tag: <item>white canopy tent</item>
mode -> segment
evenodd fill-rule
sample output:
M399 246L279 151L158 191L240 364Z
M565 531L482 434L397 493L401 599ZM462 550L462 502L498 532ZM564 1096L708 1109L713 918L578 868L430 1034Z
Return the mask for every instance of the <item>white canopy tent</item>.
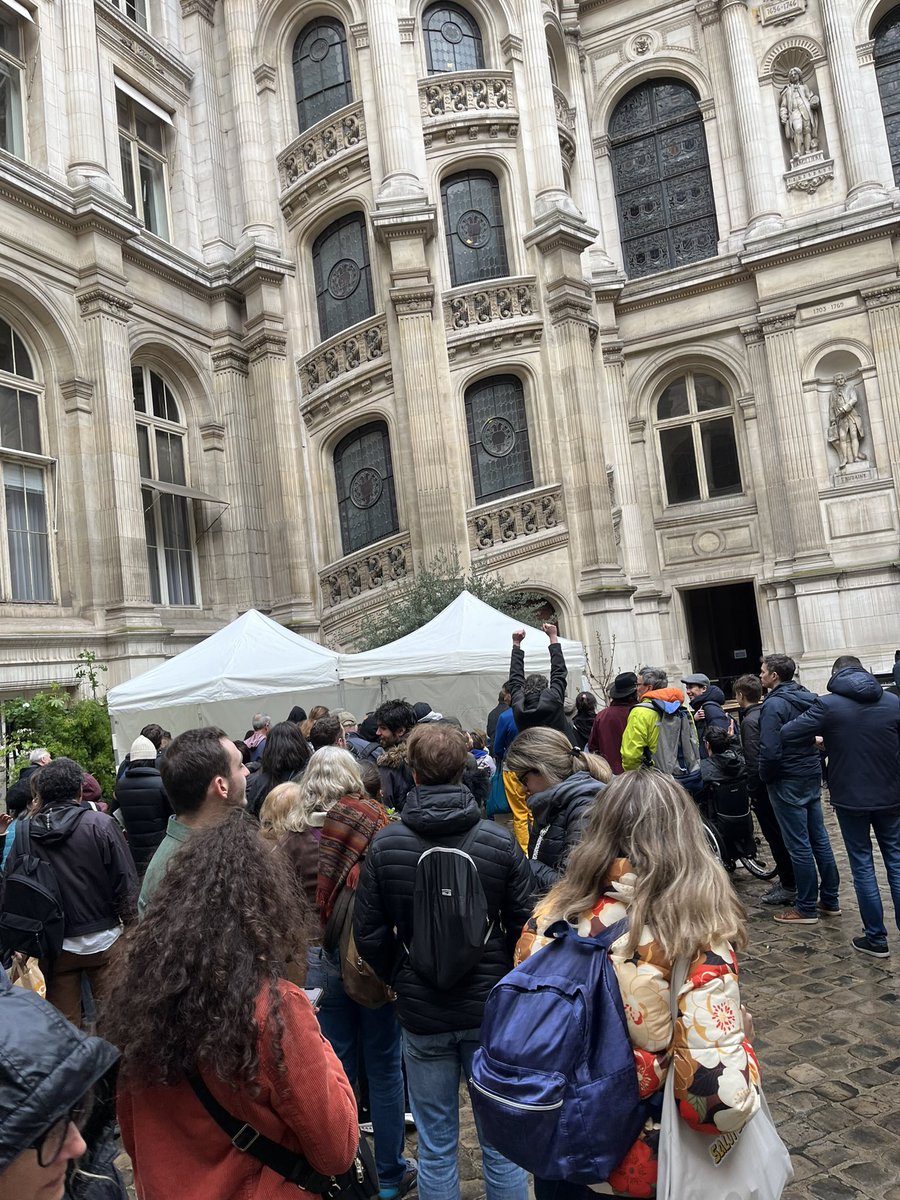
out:
M404 697L411 702L426 701L445 715L457 717L468 728L483 726L487 713L495 706L500 685L508 678L512 644L511 633L523 624L496 610L468 592L464 592L422 628L380 648L359 654L342 656L339 667L347 706L360 716L387 698ZM526 673L549 674L548 638L542 631L527 625L523 647ZM560 638L571 683L577 691L587 687L585 648L580 642Z
M117 752L121 759L143 726L155 721L174 734L196 726L217 725L239 738L249 726L254 712L265 712L275 721L284 720L293 705L319 703L338 708L342 704L338 654L293 632L252 608L222 629L164 663L108 691L108 702Z

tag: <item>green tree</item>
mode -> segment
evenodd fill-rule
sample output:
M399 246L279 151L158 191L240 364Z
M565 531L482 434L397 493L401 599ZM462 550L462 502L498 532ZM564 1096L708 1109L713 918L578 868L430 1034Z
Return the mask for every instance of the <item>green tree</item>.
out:
M508 583L496 574L466 574L461 567L456 553L439 552L427 566L417 572L412 583L384 609L364 618L353 640L354 649L361 651L376 648L417 630L434 618L465 590L492 607L525 624L536 624L539 620L539 611L546 601L538 595L528 591L522 583Z
M105 699L78 699L55 682L49 689L26 700L6 701L3 706L6 734L4 750L8 769L11 763L15 765L9 775L10 782L17 778L17 768L26 765L28 751L44 746L53 757L68 756L97 778L105 797L112 797L115 780L115 765L109 717Z

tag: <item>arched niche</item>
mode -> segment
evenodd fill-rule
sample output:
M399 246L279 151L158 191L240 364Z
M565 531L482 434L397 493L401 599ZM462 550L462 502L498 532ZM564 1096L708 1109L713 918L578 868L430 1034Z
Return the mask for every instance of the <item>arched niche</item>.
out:
M830 473L836 483L845 484L854 477L871 470L874 462L869 411L863 365L857 355L850 350L842 348L830 351L820 358L815 369L815 384L817 403Z

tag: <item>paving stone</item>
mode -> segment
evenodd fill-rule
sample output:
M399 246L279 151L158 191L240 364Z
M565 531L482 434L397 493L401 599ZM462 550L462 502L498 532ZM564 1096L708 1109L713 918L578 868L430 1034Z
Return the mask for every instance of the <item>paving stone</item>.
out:
M808 1182L809 1193L821 1200L854 1200L861 1195L859 1191L831 1175L815 1177Z
M840 1170L841 1178L846 1177L854 1184L859 1184L869 1188L885 1186L897 1182L897 1171L893 1166L875 1161L860 1161L843 1166Z
M822 1083L815 1088L815 1095L822 1100L834 1102L841 1102L858 1095L858 1089L842 1080L830 1080Z

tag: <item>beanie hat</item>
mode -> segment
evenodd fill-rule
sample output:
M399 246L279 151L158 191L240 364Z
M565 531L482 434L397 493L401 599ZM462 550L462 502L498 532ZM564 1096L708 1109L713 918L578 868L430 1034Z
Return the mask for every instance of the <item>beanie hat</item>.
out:
M130 753L130 759L132 763L146 761L155 762L158 752L152 741L143 735L139 735L134 741L131 746Z

